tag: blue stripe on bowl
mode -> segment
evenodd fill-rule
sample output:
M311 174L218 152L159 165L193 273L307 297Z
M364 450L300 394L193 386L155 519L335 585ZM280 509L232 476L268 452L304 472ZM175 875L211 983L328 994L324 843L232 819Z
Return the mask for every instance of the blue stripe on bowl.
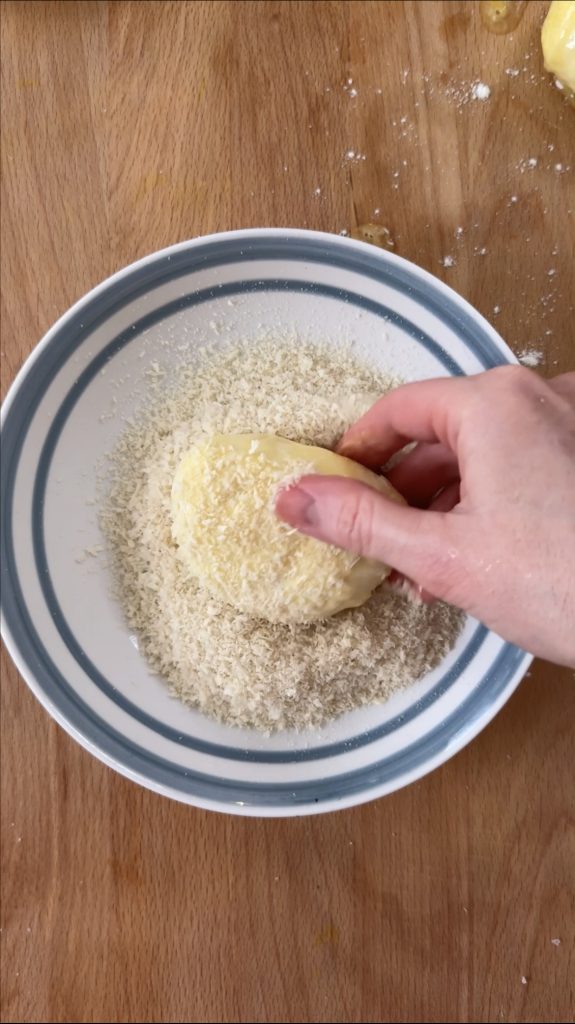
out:
M268 237L216 240L158 257L110 282L103 292L86 300L85 304L62 324L57 334L38 356L14 396L3 431L5 457L2 464L3 490L2 500L6 526L2 539L4 573L7 585L3 595L7 625L19 651L43 690L66 717L62 701L74 715L67 720L90 741L98 743L82 725L82 714L95 733L106 734L112 746L123 745L125 756L118 759L129 769L131 756L169 772L182 773L181 767L156 758L129 742L100 719L75 695L45 651L29 616L16 572L12 542L11 523L13 483L28 424L49 380L58 372L62 364L85 340L87 335L128 302L146 293L151 286L211 266L260 260L301 260L328 264L369 276L407 294L457 332L463 342L487 368L507 361L483 325L447 295L434 293L432 279L422 279L384 253L345 251L338 245L323 240ZM468 700L480 700L482 708L487 699L484 687L500 693L515 673L524 654L507 644L496 659L497 673L490 670ZM34 498L39 499L44 486L50 457L64 421L53 423L43 451L48 460L39 467ZM416 340L430 349L453 374L462 371L438 345L411 325L418 335ZM204 291L202 300L192 295L170 304L170 313L176 312L190 304L224 294L224 289L233 285ZM348 293L351 299L406 328L396 314L361 296ZM367 733L344 744L333 744L311 754L330 757L332 747L349 749L372 741ZM34 522L34 538L38 568L47 567L40 522ZM299 282L273 282L281 288L302 287L307 291L320 290L320 286ZM78 397L71 392L58 414L66 416ZM270 281L242 282L252 289L269 289ZM425 747L436 731L414 746L426 760ZM322 292L341 299L346 293L323 285ZM470 643L481 643L486 631L481 627ZM187 777L199 785L204 776L189 772ZM222 780L213 777L208 784L217 788L223 785ZM243 751L242 758L250 759L258 751ZM124 344L138 332L133 330L125 333ZM297 787L289 789L295 801ZM105 751L116 757L107 746L102 746ZM281 761L285 752L275 752ZM142 331L145 317L137 325ZM201 794L196 788L184 791ZM65 411L64 406L71 398L71 403ZM165 308L161 315L169 315Z
M303 807L319 803L334 802L354 794L366 793L407 773L420 770L430 759L456 745L462 733L472 731L478 719L485 715L505 690L523 663L530 657L510 644L504 646L477 688L439 725L424 737L400 751L369 766L319 780L289 783L239 782L233 779L184 769L181 765L158 756L129 740L92 711L67 682L49 656L38 637L26 607L23 602L12 638L17 649L27 651L25 661L31 674L42 683L43 692L67 723L90 744L131 773L136 773L152 784L169 787L181 794L228 805L240 804L256 808Z

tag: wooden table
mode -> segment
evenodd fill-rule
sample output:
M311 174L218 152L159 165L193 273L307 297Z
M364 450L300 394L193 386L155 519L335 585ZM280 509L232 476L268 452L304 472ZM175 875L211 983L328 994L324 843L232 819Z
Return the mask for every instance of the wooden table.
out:
M575 115L543 73L538 38L546 3L532 2L516 33L501 37L484 31L474 2L7 3L2 4L3 121L2 352L5 388L24 358L58 315L106 275L152 250L198 234L253 225L294 225L336 232L373 221L389 229L397 251L444 278L488 316L515 349L543 351L542 374L574 368ZM2 687L3 1021L201 1022L568 1021L575 1014L574 783L575 680L573 672L539 662L495 722L468 748L438 771L402 792L355 810L286 821L236 819L181 806L139 788L90 757L48 718L6 659ZM474 81L490 86L489 99L472 99Z

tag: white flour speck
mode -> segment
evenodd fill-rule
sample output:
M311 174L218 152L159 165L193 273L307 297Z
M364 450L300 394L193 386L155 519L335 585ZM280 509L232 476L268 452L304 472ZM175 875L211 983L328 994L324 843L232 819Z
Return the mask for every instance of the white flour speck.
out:
M523 174L527 170L534 170L538 165L538 159L535 157L530 157L521 159L516 166L519 171Z
M491 88L486 83L478 82L473 83L471 90L472 99L484 101L490 98L491 92Z
M366 155L358 151L350 149L346 151L344 159L349 162L357 163L366 160Z
M522 365L532 368L534 368L542 362L544 357L543 352L535 349L524 349L518 354L518 358Z

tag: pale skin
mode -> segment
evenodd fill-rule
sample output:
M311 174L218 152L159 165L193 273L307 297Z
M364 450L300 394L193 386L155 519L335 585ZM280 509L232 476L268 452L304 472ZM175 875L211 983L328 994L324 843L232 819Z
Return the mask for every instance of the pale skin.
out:
M338 452L378 471L410 441L418 444L385 475L409 502L409 508L397 505L362 483L337 477L306 476L277 496L276 513L301 532L386 563L413 582L424 595L445 600L469 612L506 639L537 655L575 667L575 372L544 380L528 369L507 366L469 377L439 379L404 385L378 401L341 439Z

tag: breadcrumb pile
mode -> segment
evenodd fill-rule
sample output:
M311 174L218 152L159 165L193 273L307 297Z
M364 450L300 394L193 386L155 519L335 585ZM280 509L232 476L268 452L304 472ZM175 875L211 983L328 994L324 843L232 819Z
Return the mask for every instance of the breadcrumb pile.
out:
M303 625L272 623L251 617L214 598L185 572L172 537L171 493L174 476L182 457L193 445L217 433L271 433L306 443L332 448L345 429L397 381L367 366L342 347L322 348L299 339L264 338L213 352L204 349L193 365L184 366L169 386L156 383L145 411L127 427L110 458L106 473L107 488L100 519L110 550L116 590L129 627L137 634L140 648L153 671L164 680L175 697L226 724L266 731L314 728L356 707L383 702L436 666L454 644L464 616L445 604L422 605L382 585L362 607L344 611L326 620Z

